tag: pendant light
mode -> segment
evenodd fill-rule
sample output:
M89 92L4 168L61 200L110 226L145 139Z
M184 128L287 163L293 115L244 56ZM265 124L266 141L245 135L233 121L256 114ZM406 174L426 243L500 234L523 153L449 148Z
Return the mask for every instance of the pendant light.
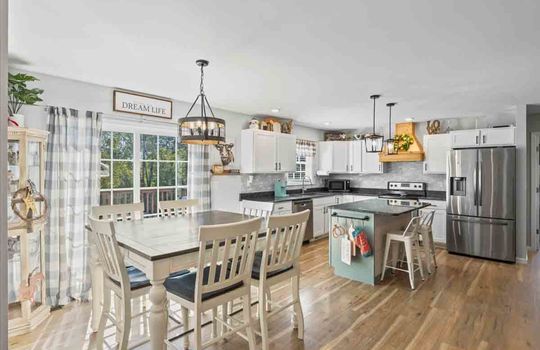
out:
M398 103L387 103L386 106L389 107L389 135L388 139L385 140L385 150L387 155L393 155L398 154L398 149L396 146L396 140L392 138L392 119L391 115L392 107L396 105Z
M212 109L208 101L204 92L204 67L208 66L209 62L203 59L200 59L195 62L200 68L201 73L200 88L200 92L188 111L185 117L179 120L179 135L181 144L188 144L211 145L225 142L225 120L215 117ZM189 115L198 101L200 101L200 116L194 116L190 117ZM207 109L210 111L211 117L207 115Z
M370 134L366 134L364 138L365 140L365 144L366 152L373 153L380 153L382 150L384 137L375 133L375 101L382 95L371 95L370 97L373 101L373 132Z

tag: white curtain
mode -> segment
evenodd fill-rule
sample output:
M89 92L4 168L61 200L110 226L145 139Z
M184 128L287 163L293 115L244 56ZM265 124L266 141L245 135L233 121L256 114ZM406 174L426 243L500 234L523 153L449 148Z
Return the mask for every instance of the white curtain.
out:
M200 203L198 210L211 210L210 195L210 177L209 154L209 145L188 145L188 198L199 199Z
M99 146L102 119L101 113L85 112L59 107L51 107L49 111L48 128L49 134L46 159L45 193L49 203L50 212L45 233L45 269L48 303L53 306L68 304L73 299L84 300L88 299L90 286L89 255L87 233L85 226L90 208L99 204L99 172L100 150Z

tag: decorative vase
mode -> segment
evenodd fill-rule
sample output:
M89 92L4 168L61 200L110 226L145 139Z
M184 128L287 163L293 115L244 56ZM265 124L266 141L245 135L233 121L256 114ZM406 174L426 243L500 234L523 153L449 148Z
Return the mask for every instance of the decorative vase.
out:
M9 126L24 127L24 119L25 119L24 115L20 114L14 114L8 117Z

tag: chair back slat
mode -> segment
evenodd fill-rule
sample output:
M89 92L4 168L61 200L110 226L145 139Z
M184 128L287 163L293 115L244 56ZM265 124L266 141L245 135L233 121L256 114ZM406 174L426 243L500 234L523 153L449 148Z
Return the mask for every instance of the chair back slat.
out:
M409 236L413 237L417 235L420 225L421 216L414 216L409 222L407 226L403 232L402 236Z
M91 209L91 213L94 218L102 220L110 219L116 222L121 221L142 220L144 212L144 203L131 203L129 204L122 204L112 205L96 206Z
M262 218L256 218L248 220L230 224L206 226L201 226L199 230L199 259L197 269L197 276L195 296L200 302L202 294L226 288L235 284L242 282L249 286L251 276L253 260L254 256L259 232L261 228ZM208 281L203 280L205 266L209 268ZM216 274L219 268L219 275Z
M173 217L184 216L192 213L195 207L199 205L199 199L187 199L185 200L178 200L164 201L160 201L158 208L160 217Z
M258 217L262 217L263 219L268 220L268 217L272 214L274 203L272 202L261 202L246 200L242 200L242 214L246 215Z
M430 211L422 217L421 224L423 226L425 226L431 228L432 224L434 218L435 210L432 210Z
M310 214L310 210L306 210L301 212L288 215L270 216L268 222L268 227L266 237L266 243L261 264L261 280L270 272L290 267L298 263L301 248L308 219Z
M123 290L129 287L129 280L121 252L116 239L115 227L114 221L111 219L100 220L90 216L89 221L92 236L95 244L105 273L109 278L119 282Z

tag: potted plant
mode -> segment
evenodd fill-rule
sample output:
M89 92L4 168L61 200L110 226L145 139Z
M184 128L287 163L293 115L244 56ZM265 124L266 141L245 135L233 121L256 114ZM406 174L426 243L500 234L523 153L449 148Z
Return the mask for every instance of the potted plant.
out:
M18 113L23 105L33 105L43 100L40 97L44 90L37 88L29 89L26 83L40 80L31 75L20 73L13 74L9 72L8 81L8 108L10 125L24 127L24 116Z

